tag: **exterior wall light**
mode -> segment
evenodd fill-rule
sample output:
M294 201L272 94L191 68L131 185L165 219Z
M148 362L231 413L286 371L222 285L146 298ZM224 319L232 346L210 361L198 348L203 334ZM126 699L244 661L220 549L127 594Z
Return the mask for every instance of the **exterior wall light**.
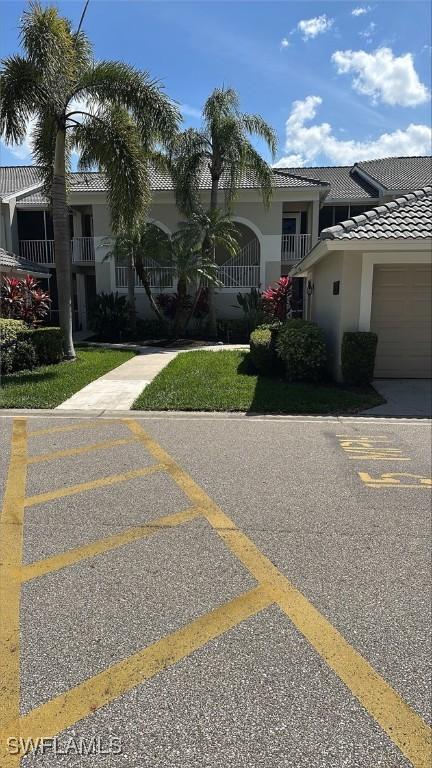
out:
M307 283L307 287L306 292L308 296L311 296L313 294L314 290L314 283L310 280L308 280Z

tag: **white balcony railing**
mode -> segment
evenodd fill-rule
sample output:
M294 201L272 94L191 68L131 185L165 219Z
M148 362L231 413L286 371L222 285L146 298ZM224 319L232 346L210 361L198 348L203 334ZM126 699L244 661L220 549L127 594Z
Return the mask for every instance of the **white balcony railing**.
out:
M174 269L169 267L152 267L147 269L147 272L149 276L149 283L151 288L161 289L166 288L173 288L174 278ZM117 288L127 288L127 273L128 269L126 266L116 265L115 269L116 285ZM142 283L135 271L135 287L142 287Z
M304 258L311 249L312 245L312 238L310 234L289 234L287 235L282 235L281 256L281 262L287 264L299 261Z
M54 240L20 240L19 245L20 256L36 263L48 265L55 265L54 250ZM90 237L79 237L71 239L70 244L71 258L73 263L93 263L95 259L94 238Z
M224 266L225 265L219 267L218 272L218 277L224 288L245 288L258 287L260 280L260 265L232 265Z

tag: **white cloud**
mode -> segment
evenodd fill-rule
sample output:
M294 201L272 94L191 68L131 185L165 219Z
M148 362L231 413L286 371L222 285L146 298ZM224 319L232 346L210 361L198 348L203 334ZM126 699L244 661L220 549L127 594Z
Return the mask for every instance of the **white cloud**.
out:
M290 44L288 39L285 37L281 40L280 45L281 49L285 49L285 48L289 47Z
M336 51L332 56L332 62L336 65L338 74L353 73L352 87L357 92L371 97L373 103L383 102L390 105L413 106L424 103L429 100L430 94L425 85L421 83L414 66L413 57L411 53L395 56L390 48L382 47L371 53L362 50L356 51L349 50L343 51Z
M374 22L370 22L368 26L363 30L359 32L359 36L363 38L368 42L370 42L376 28L376 24Z
M314 38L318 35L327 32L332 26L335 21L324 14L322 15L308 19L300 20L296 28L303 34L303 38L305 41L311 38Z
M193 107L190 106L186 104L180 104L179 108L183 116L190 117L196 119L201 119L202 117L202 113L200 109Z
M389 156L422 155L431 154L432 129L426 125L412 123L406 128L382 134L364 141L338 139L329 123L305 125L315 118L322 101L319 96L310 95L303 100L295 101L286 123L286 138L285 149L287 154L276 163L274 167L314 165L318 160L340 165L350 165L357 161Z
M371 10L370 6L360 6L362 7L357 7L352 10L351 14L356 17L367 14Z

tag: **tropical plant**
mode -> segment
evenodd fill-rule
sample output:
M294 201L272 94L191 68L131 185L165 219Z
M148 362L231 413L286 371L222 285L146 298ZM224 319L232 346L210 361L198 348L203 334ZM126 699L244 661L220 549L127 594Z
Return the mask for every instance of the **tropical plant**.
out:
M104 258L114 258L117 264L127 266L128 278L128 310L130 323L132 312L135 319L132 322L131 329L132 331L136 322L135 303L135 296L131 289L130 285L135 283L135 270L148 298L151 308L160 322L164 324L164 318L153 295L151 284L152 280L150 269L156 268L156 260L165 256L167 235L158 227L151 222L140 224L122 232L113 239L109 238L104 240L101 245L111 247ZM153 261L154 267L147 266ZM162 272L159 277L163 277Z
M243 293L239 292L236 297L238 304L243 311L248 337L263 320L263 314L261 297L261 293L256 288L252 287L249 293Z
M115 293L108 293L100 292L96 297L89 313L89 327L96 332L98 338L104 341L114 341L121 340L128 328L128 310L126 297Z
M219 204L219 190L222 179L225 192L225 208L230 211L243 175L247 174L259 184L265 205L269 203L272 191L272 170L256 150L250 140L251 135L257 136L265 142L274 156L276 152L277 143L275 131L260 116L240 113L238 93L231 88L222 87L214 90L205 103L203 110L203 126L200 130L188 129L174 139L171 149L171 171L175 185L176 199L179 210L188 216L199 209L199 191L201 175L208 171L210 175L210 211L215 211ZM209 296L210 312L210 334L216 336L216 319L214 301L214 287L210 286ZM203 245L203 252L209 248L205 239Z
M291 306L293 289L293 279L288 276L281 276L274 286L269 286L262 294L262 304L264 312L268 317L282 321L286 320L291 310Z
M31 327L41 323L47 316L50 308L51 300L49 294L42 289L37 280L28 274L24 279L12 278L5 276L1 277L0 294L0 312L3 317L14 319L21 320Z
M50 196L52 203L60 324L64 331L65 356L73 359L71 278L66 187L72 149L80 153L79 168L85 171L98 166L105 174L113 231L118 232L130 228L146 209L150 197L147 158L155 144L171 140L177 129L179 118L178 110L147 73L117 61L94 62L90 40L80 29L74 32L70 21L60 16L56 7L44 7L38 2L32 2L22 16L20 25L23 55L12 55L3 60L0 78L1 101L0 114L0 133L8 143L23 143L30 121L34 121L33 140L33 156L41 171L46 191Z

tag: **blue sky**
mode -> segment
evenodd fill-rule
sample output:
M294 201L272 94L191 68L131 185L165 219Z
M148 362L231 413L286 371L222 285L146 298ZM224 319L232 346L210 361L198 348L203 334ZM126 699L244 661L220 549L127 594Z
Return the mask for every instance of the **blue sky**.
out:
M431 35L431 3L418 0L380 0L376 2L335 2L232 0L194 1L90 0L84 27L94 44L96 58L121 59L148 71L163 82L168 93L182 105L185 125L200 126L200 107L212 89L222 83L238 89L243 111L260 113L276 129L279 139L278 162L283 165L351 164L355 160L387 155L431 153L431 112L430 89ZM18 51L18 24L25 2L1 0L1 57ZM31 163L27 142L23 147L11 149L1 145L1 164ZM77 24L85 1L57 2L61 12Z

